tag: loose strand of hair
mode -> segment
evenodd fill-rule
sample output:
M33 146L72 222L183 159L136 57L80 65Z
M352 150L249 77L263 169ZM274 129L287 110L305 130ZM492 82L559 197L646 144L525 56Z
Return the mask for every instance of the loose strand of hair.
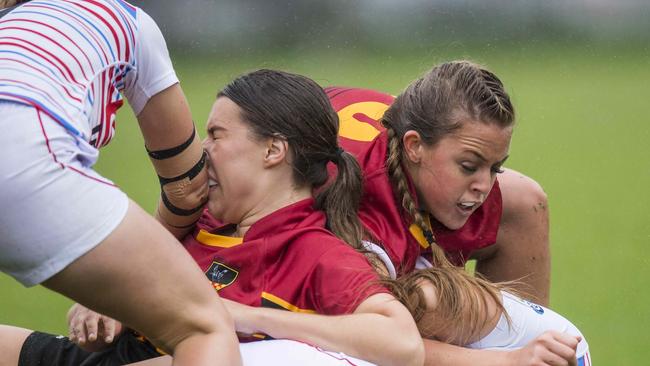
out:
M433 267L414 271L395 280L383 280L382 283L391 290L397 299L404 304L411 313L418 326L423 337L433 338L440 334L449 333L447 341L463 346L478 339L482 325L487 321L492 320L486 312L489 300L494 301L498 311L494 316L504 315L510 326L512 321L504 308L501 293L506 288L478 277L474 277L462 268L454 267ZM422 281L426 281L434 287L437 297L436 306L432 309L428 309L427 302L420 287ZM421 321L426 316L434 316L443 323L437 324L436 329L425 329Z

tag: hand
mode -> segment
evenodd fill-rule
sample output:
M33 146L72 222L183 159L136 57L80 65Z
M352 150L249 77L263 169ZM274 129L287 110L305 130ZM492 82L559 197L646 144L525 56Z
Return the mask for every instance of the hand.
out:
M69 310L67 315L69 331L69 339L74 342L86 351L95 352L102 350L108 347L119 334L123 331L123 327L121 323L111 318L93 311L79 304L74 304Z
M577 346L581 339L580 337L554 331L547 331L536 338L524 347L516 351L512 352L513 365L540 366L577 366L576 353Z

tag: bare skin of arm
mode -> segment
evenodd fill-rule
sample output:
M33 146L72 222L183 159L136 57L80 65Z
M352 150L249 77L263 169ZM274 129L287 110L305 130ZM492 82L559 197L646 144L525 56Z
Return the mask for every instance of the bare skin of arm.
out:
M438 293L434 286L426 281L422 281L420 287L426 300L428 313L424 315L418 324L421 333L424 338L426 366L462 366L466 365L481 366L526 366L530 365L547 366L553 365L576 366L576 348L581 338L559 332L549 331L542 334L521 349L506 351L471 349L438 341L460 344L467 344L475 342L489 334L494 328L501 314L494 299L478 289L473 292L475 296L484 298L485 302L479 302L479 307L466 307L460 318L453 319L436 311L438 299ZM461 325L473 320L482 326L474 330L470 327L454 326L448 326L454 324ZM473 318L469 312L475 313ZM462 332L475 332L466 334Z
M369 297L360 304L353 314L336 316L297 313L273 309L252 307L225 300L226 306L235 320L237 330L246 334L259 333L267 334L275 338L297 339L326 349L339 351L381 365L417 366L423 363L423 345L415 324L408 311L389 294L377 294ZM399 328L399 337L390 336Z
M514 280L522 283L520 290L541 305L548 306L550 289L550 269L549 222L548 202L546 195L538 183L526 176L511 169L505 169L504 173L498 177L503 199L503 211L496 244L480 250L473 255L473 259L477 259L476 271L480 273L493 282L510 281Z
M579 341L576 337L561 333L549 331L543 334L521 349L510 351L480 350L460 347L428 339L424 339L425 351L425 366L432 366L507 366L576 366L575 350Z
M146 105L137 117L146 147L151 151L157 151L164 150L179 146L188 140L194 131L194 126L187 101L179 84L175 84L150 98ZM170 183L165 186L168 199L178 208L189 210L199 206L206 201L208 192L207 179L207 171L205 167L192 180L188 179L174 183ZM194 142L181 153L173 157L162 160L151 159L154 167L159 175L169 178L182 175L192 168L200 159L203 152L199 137L196 135ZM179 215L172 213L161 201L156 212L156 217L177 239L181 239L193 228L193 224L201 214L202 209L190 215Z

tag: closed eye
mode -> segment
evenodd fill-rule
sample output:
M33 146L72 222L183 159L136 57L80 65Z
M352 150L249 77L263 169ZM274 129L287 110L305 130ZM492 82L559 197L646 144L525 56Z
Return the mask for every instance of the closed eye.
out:
M464 171L467 173L474 173L477 171L477 167L476 167L472 165L461 163L460 165L463 171Z
M500 174L504 172L504 171L501 165L497 166L495 166L491 168L492 173L496 174Z

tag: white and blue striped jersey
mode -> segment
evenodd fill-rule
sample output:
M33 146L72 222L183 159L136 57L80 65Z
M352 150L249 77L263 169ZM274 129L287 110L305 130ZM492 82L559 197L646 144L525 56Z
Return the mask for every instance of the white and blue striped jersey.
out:
M154 21L140 9L122 0L34 0L19 6L0 20L0 99L31 105L47 114L71 134L97 148L106 145L113 136L115 128L115 112L123 104L122 93L127 98L137 116L150 97L178 82L170 60L164 39Z

